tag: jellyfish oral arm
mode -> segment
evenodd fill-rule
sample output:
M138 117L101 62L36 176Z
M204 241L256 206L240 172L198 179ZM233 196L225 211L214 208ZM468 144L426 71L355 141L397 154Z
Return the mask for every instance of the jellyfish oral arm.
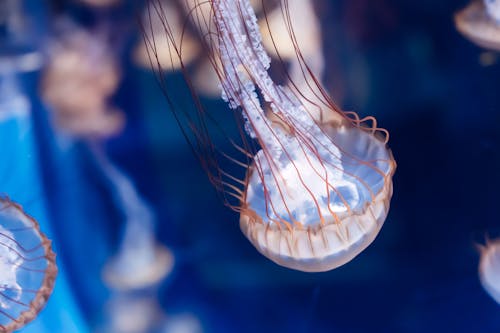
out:
M342 183L343 166L340 162L341 153L314 120L294 94L286 87L275 85L267 71L270 65L269 58L263 49L255 17L248 1L222 1L217 2L218 6L215 10L220 29L219 45L223 67L225 71L224 96L232 108L241 107L246 123L246 130L251 137L257 139L263 149L255 156L255 166L258 170L253 174L255 183L262 177L262 182L274 185L269 188L250 189L247 193L247 199L251 200L255 191L272 195L270 201L274 203L274 211L266 214L275 217L277 221L292 210L305 211L298 215L307 215L303 202L330 216L329 210L345 210L345 207L330 207L316 203L314 199L325 195L328 181L336 180L337 184ZM270 121L261 106L256 92L256 86L260 89L274 116L286 123L293 123L295 135L292 135ZM272 188L285 189L284 191L276 191ZM303 216L295 221L305 221Z
M247 123L246 129L251 138L256 138L255 128L260 135L259 140L268 145L276 146L280 131L273 131L272 126L260 104L256 91L257 85L266 101L270 103L272 112L282 119L294 120L306 130L316 127L313 119L305 111L300 102L287 88L274 84L267 71L270 66L270 59L262 45L262 40L257 23L257 19L249 2L245 0L239 1L231 1L221 0L216 2L215 14L219 29L219 47L222 63L225 73L223 85L223 97L233 109L241 106Z

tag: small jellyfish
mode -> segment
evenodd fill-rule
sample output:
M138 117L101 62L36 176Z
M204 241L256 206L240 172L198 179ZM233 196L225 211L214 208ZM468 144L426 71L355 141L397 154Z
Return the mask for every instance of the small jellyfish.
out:
M212 182L223 194L225 203L240 214L240 229L260 253L280 265L301 271L314 272L331 270L350 261L374 240L386 219L392 194L392 176L397 166L391 152L387 147L388 132L379 128L373 116L362 119L354 112L344 112L333 103L322 87L302 54L292 29L287 30L292 40L304 83L295 81L282 85L275 83L269 73L271 61L265 50L254 10L248 0L210 0L213 27L205 36L210 49L208 53L216 70L223 97L233 111L240 140L227 138L234 148L233 156L221 150L220 144L211 140L210 129L226 135L230 130L214 120L221 113L201 110L194 116L189 116L183 132L193 131L193 149L198 155ZM240 180L234 172L222 168L228 162L244 168L244 177ZM289 1L283 0L281 4L287 26L291 26ZM185 114L183 109L177 114L179 123ZM154 44L150 39L145 41L154 51ZM192 22L207 22L195 17Z
M500 239L493 241L488 241L486 246L480 246L480 255L481 253L479 268L479 274L481 283L483 287L494 300L500 305Z
M61 35L53 40L49 48L49 59L42 75L41 86L41 94L45 102L51 106L52 117L57 128L62 131L77 137L90 138L104 138L118 134L124 127L125 117L121 110L111 105L109 100L116 90L120 81L121 74L118 62L106 41L106 31L91 32L79 27L68 21L60 21Z
M51 248L51 241L40 231L38 223L24 212L21 207L5 197L0 197L0 332L9 332L19 329L35 318L42 309L53 291L57 270L55 259L55 255Z
M500 50L500 0L474 0L466 7L458 12L455 16L455 22L457 30L477 45L487 49Z

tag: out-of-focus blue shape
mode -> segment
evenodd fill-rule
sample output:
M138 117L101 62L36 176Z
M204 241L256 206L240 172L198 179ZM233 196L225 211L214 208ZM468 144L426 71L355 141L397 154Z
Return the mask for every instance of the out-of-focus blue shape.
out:
M55 252L59 251L57 239L53 239L53 234L50 223L47 217L44 192L39 172L39 165L31 115L31 103L20 87L17 74L13 72L0 73L0 191L8 196L14 201L22 205L27 213L35 218L39 223L43 231L52 239ZM20 331L24 333L64 333L68 332L81 333L89 331L75 302L72 291L67 281L64 265L58 260L59 272L54 291L45 308L37 318Z

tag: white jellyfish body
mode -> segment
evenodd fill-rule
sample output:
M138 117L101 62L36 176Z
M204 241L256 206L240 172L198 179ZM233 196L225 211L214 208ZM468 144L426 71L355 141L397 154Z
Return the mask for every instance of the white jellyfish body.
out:
M500 305L500 239L494 241L489 241L486 246L481 248L481 255L479 269L479 274L481 283L483 287L494 300Z

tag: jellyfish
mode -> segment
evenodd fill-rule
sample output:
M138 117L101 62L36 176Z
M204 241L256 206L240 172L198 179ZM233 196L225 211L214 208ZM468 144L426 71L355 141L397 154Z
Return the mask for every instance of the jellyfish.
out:
M374 117L361 118L356 113L342 111L321 87L301 53L292 29L288 30L295 47L296 56L303 70L305 85L275 83L269 73L270 59L264 48L256 16L248 0L211 0L211 13L214 28L205 35L212 64L221 63L220 68L215 66L222 91L222 97L233 111L239 139L228 137L234 156L223 150L210 131L229 136L229 131L216 120L220 113L201 109L194 115L186 114L186 110L175 111L181 126L183 117L188 120L183 130L215 187L221 192L225 204L240 214L241 231L262 255L282 266L306 272L328 271L349 262L369 245L377 236L388 214L392 190L392 176L397 165L388 146L388 132L378 127ZM242 178L224 167L228 163L241 167L244 171ZM287 0L281 2L283 15L290 18ZM155 51L154 43L146 37L146 43L150 49L154 61ZM160 12L161 6L157 2L153 10ZM167 36L173 32L164 24ZM310 92L302 89L311 89L314 99L308 98ZM194 22L207 22L195 17ZM191 129L192 137L186 134ZM201 103L195 98L196 106ZM167 82L168 77L160 76Z
M92 33L76 26L69 21L60 21L60 27L63 32L59 38L53 40L49 49L49 59L42 76L41 89L41 94L45 102L52 106L51 110L54 123L61 131L77 137L88 138L106 138L117 134L123 129L125 120L122 111L109 104L108 100L118 87L121 77L121 73L117 62L106 43L105 32L99 31Z
M169 249L157 244L154 235L155 216L151 208L140 195L131 180L119 168L115 166L98 146L92 144L91 149L103 173L112 185L113 189L114 199L125 217L125 230L119 253L106 266L104 270L104 279L112 288L123 290L135 290L157 285L173 270L174 258Z
M51 248L51 241L42 233L36 220L26 214L21 207L3 195L0 199L0 332L9 332L19 329L34 319L43 308L53 290L57 271L55 260L55 255Z
M496 0L474 0L466 7L458 12L455 16L455 23L458 31L473 42L481 47L499 51L500 49L500 1Z
M481 253L479 268L479 274L481 283L483 287L492 298L500 305L500 239L492 241L487 241L486 246L480 246L480 255Z

